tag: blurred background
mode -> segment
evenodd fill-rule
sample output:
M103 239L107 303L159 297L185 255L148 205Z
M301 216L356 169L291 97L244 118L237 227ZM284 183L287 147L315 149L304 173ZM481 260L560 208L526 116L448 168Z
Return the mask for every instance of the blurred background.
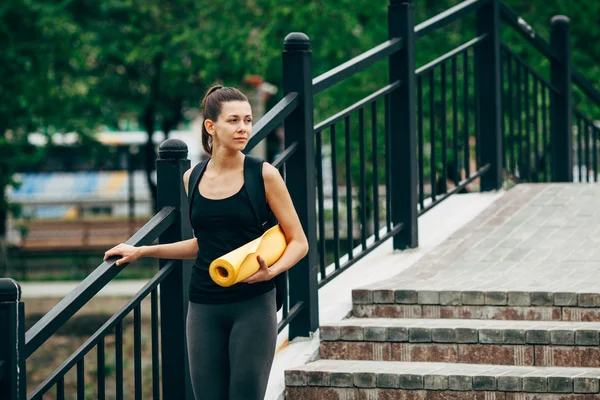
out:
M256 121L283 97L281 54L285 35L298 30L310 36L315 77L387 40L387 1L347 0L308 1L270 0L169 1L165 0L1 0L0 13L0 277L11 277L23 284L26 301L26 325L30 327L101 263L104 251L130 237L156 213L156 185L155 162L159 144L170 136L186 141L192 166L206 156L201 150L200 129L202 122L199 105L206 89L216 82L242 89L250 99ZM119 272L113 294L94 299L28 360L28 387L35 387L105 321L158 270L157 260L142 259ZM574 66L595 85L600 81L600 2L575 3L569 0L503 0L535 33L549 40L549 18L560 13L570 17ZM388 84L388 67L382 61L314 97L314 121L319 122ZM416 42L418 68L475 36L474 14ZM502 41L545 78L549 79L549 62L510 29L502 29ZM459 4L458 0L414 0L416 24ZM331 146L343 155L345 135L339 134L337 143L322 142L324 197L331 196ZM284 131L282 126L253 153L270 161L282 150ZM114 385L115 367L114 343L107 335L105 376L112 378L107 385ZM353 182L359 182L359 158L351 151L350 171L340 162L339 177L351 174ZM573 101L576 109L587 115L598 115L583 95L574 88ZM428 120L432 106L440 119L440 96L426 105L422 122L426 130L438 122ZM150 304L143 302L143 343L149 344ZM132 376L133 343L129 340L124 347L126 376ZM467 107L476 107L472 80L460 95ZM462 160L449 158L446 166L438 158L435 170L455 171ZM331 201L326 201L327 238L332 234ZM368 200L372 198L373 178L371 168L365 177ZM379 110L373 131L384 133L383 110ZM439 93L441 76L423 90L426 99L431 88ZM125 338L131 338L132 318L124 320ZM89 378L85 391L92 399L95 379ZM77 380L72 372L66 379L66 386L74 389ZM373 149L367 140L366 151L384 155L384 148ZM431 176L429 155L425 154L425 176ZM152 379L151 367L144 366L144 379ZM465 80L461 63L458 76L460 88ZM358 130L353 126L349 135L358 142ZM478 190L476 180L466 190ZM448 174L455 184L461 177ZM134 388L126 382L126 394ZM85 373L95 377L94 368Z
M200 139L200 101L207 87L217 82L238 87L250 96L256 120L282 97L281 51L286 33L302 30L311 38L315 77L387 39L386 2L338 0L300 2L285 0L220 1L216 2L149 0L142 2L123 0L3 0L0 6L0 225L0 275L22 280L80 280L98 265L105 250L128 238L154 214L156 194L155 162L158 144L170 136L186 141L192 165L203 158ZM575 4L566 0L506 0L507 4L542 36L548 38L548 20L555 14L566 14L572 19L573 63L594 84L600 76L600 27L597 22L600 3ZM379 64L315 97L315 123L381 87L387 76L386 63ZM474 21L462 21L417 42L417 63L418 67L473 36ZM548 70L548 65L511 30L504 31L502 39L535 69ZM450 0L419 0L414 2L417 24L458 3ZM256 149L255 154L271 161L282 147L283 128ZM155 270L140 262L122 272L118 278L142 278L154 275Z

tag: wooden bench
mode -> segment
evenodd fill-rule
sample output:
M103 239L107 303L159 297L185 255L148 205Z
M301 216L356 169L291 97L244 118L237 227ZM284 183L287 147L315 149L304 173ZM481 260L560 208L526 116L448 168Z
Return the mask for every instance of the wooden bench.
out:
M96 219L74 220L36 220L24 221L20 224L26 228L26 233L17 247L21 254L35 254L60 252L61 253L76 253L105 250L125 241L144 225L149 218L136 218L131 221L127 219Z

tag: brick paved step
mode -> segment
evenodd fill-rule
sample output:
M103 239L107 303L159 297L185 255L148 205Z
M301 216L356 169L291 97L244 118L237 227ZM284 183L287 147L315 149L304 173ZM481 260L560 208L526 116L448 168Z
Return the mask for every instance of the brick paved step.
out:
M464 320L396 319L374 319L349 319L320 327L320 355L322 359L355 360L437 362L531 366L585 367L600 368L600 323L584 322Z
M600 291L580 293L571 292L483 291L391 289L378 287L369 289L356 289L352 291L353 309L353 316L359 318L424 318L469 319L578 321L600 321ZM424 282L422 286L428 286Z
M543 367L527 367L432 363L413 363L397 362L320 360L285 372L287 400L336 399L372 400L376 399L429 400L455 399L500 400L557 400L561 399L576 400L588 400L600 398L599 389L600 369Z

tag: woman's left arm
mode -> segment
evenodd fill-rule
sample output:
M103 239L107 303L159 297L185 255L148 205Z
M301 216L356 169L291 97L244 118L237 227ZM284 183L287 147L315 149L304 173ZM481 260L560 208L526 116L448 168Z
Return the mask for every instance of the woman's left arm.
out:
M287 244L286 249L278 261L273 264L270 268L266 268L263 260L259 258L261 267L257 273L243 281L249 283L257 282L270 279L287 270L293 266L307 254L309 249L308 242L286 185L278 170L270 164L265 162L263 165L263 178L264 178L267 201L285 235Z

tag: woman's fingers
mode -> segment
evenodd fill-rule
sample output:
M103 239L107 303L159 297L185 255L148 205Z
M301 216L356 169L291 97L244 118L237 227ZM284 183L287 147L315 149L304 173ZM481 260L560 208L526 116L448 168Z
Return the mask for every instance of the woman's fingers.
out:
M257 261L258 261L261 268L268 268L268 266L267 266L265 261L264 260L261 256L257 256Z
M123 251L123 245L122 243L112 248L105 252L104 261L113 256L122 255Z

